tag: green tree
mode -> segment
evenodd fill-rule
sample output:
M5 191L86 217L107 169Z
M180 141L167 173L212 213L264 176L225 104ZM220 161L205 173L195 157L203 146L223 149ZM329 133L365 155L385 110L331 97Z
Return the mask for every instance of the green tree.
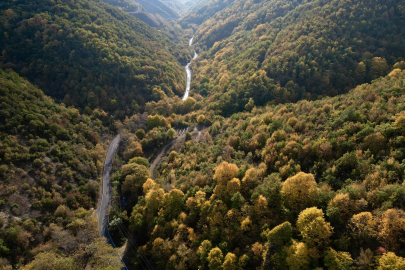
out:
M292 244L292 227L289 222L285 222L277 226L267 233L267 241L265 245L265 249L263 253L263 262L262 267L265 269L273 269L275 268L284 269L288 268L287 259L288 255L287 251L288 247Z
M250 112L254 107L255 106L254 101L251 97L248 102L247 104L246 102L245 109L246 111Z
M144 136L146 135L144 130L142 129L138 129L135 133L135 134L139 140L141 140L146 137Z
M184 194L181 190L177 189L173 189L167 194L168 193L165 194L164 203L164 213L167 220L170 220L177 217L183 209L184 205L184 200L183 202Z
M78 269L78 267L74 262L73 258L65 257L60 256L53 252L42 252L35 256L34 260L29 264L22 268L24 270L52 270L56 269L67 270L73 270Z
M325 252L324 261L325 265L328 269L333 270L347 270L352 269L351 264L352 266L353 260L348 252L335 251L334 249L330 248Z
M126 193L141 194L142 186L150 176L150 174L148 170L145 166L137 164L138 163L129 163L131 164L124 165L122 169L122 179L124 179L122 185L122 190Z
M372 79L376 79L387 74L389 68L387 62L384 58L378 57L374 57L371 62L370 73Z
M177 132L172 128L171 128L167 131L167 135L169 139L171 139L177 136Z
M188 97L183 103L184 108L186 112L187 112L191 111L192 107L196 104L196 100L194 98L190 97Z
M135 141L134 141L132 142L131 142L124 153L124 156L128 159L130 159L134 157L138 157L142 155L143 154L142 145L139 143Z

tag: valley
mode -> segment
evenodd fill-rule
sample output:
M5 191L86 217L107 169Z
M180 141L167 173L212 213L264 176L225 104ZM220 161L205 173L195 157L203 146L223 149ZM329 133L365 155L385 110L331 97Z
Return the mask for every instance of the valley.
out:
M315 269L319 270L402 269L405 264L405 58L404 44L405 0L368 1L352 0L248 0L177 1L173 0L56 0L38 1L16 0L0 2L0 269L40 270L189 269L230 270L271 269Z

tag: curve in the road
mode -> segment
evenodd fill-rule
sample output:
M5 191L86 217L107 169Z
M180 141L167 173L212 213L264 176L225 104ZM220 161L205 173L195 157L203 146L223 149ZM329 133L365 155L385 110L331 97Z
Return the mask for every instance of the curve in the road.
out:
M160 162L164 155L165 157L173 144L185 138L186 134L185 130L179 132L177 137L169 142L159 151L157 156L153 160L149 167L150 176L153 180L154 178L154 171Z

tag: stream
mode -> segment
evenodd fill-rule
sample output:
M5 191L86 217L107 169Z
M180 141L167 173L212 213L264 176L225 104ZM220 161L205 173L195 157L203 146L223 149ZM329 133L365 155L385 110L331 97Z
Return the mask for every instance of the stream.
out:
M191 60L185 67L186 73L186 86L185 93L182 99L183 101L187 99L189 96L191 82L192 76L192 72L190 66L192 62ZM192 44L194 36L189 40L189 46L192 46ZM192 60L194 60L198 55L195 51L194 53L194 56Z

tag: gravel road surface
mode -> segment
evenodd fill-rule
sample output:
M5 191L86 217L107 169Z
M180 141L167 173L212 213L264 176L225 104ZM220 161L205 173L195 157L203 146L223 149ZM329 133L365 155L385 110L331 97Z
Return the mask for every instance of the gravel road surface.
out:
M111 201L111 188L110 177L113 161L114 156L116 155L121 137L120 135L117 135L112 141L109 146L104 163L103 171L102 176L102 197L98 207L97 212L99 218L98 225L99 231L99 235L107 239L108 243L113 244L108 231L109 218L108 217L108 211Z

